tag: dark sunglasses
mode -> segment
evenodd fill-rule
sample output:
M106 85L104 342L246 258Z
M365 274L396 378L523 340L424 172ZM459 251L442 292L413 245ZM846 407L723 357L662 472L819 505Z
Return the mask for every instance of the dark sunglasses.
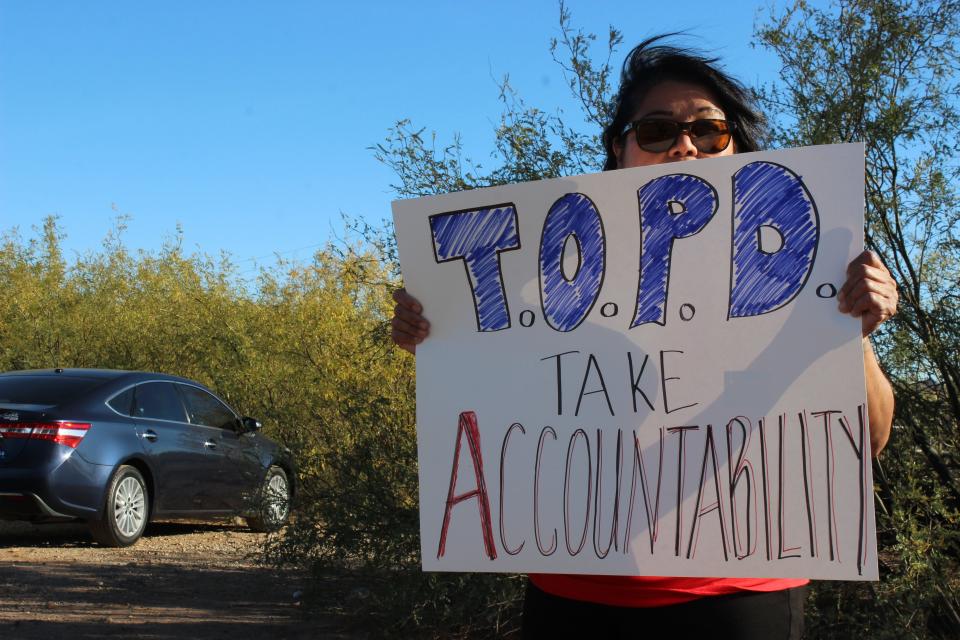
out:
M736 123L723 119L701 119L690 122L677 122L666 119L650 118L629 122L620 135L625 135L632 129L639 147L645 151L655 153L665 152L675 144L681 133L687 133L695 147L701 152L713 154L721 152L729 146Z

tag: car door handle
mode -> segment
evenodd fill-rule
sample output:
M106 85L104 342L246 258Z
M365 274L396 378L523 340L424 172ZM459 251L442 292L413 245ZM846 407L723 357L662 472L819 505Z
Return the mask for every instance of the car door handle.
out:
M148 430L142 434L142 438L150 441L151 442L155 442L158 437L156 433L152 430Z
M204 447L208 449L216 449L217 447L217 443L212 440L208 440L204 442Z

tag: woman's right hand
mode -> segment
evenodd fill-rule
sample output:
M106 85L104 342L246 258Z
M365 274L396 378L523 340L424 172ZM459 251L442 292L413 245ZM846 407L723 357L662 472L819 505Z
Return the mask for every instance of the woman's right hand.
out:
M429 334L429 323L422 315L422 305L402 288L393 292L393 298L396 303L392 320L392 339L400 347L415 355L416 345L423 341Z

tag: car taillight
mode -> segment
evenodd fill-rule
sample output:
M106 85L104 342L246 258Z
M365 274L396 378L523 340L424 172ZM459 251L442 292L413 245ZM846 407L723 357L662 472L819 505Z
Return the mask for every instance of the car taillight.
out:
M10 423L0 424L0 434L3 438L36 439L49 441L71 447L75 449L92 425L88 423L62 421L48 422Z

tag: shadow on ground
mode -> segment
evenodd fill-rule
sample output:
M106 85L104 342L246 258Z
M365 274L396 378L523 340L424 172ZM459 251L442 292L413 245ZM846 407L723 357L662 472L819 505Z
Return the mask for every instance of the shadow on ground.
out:
M228 637L237 640L257 638L343 638L329 624L304 618L294 598L288 578L267 569L247 567L232 569L193 568L181 565L151 565L133 564L104 567L74 563L47 563L40 565L0 564L0 637L30 640L85 639L124 637L164 640Z
M232 640L339 639L364 637L343 632L345 620L340 616L306 617L301 605L307 580L303 572L265 567L254 562L262 536L232 524L158 523L151 526L146 537L131 548L111 549L93 545L83 524L33 525L20 526L0 525L0 640L82 640L104 638L132 638L154 640L189 640L195 638L228 638Z

